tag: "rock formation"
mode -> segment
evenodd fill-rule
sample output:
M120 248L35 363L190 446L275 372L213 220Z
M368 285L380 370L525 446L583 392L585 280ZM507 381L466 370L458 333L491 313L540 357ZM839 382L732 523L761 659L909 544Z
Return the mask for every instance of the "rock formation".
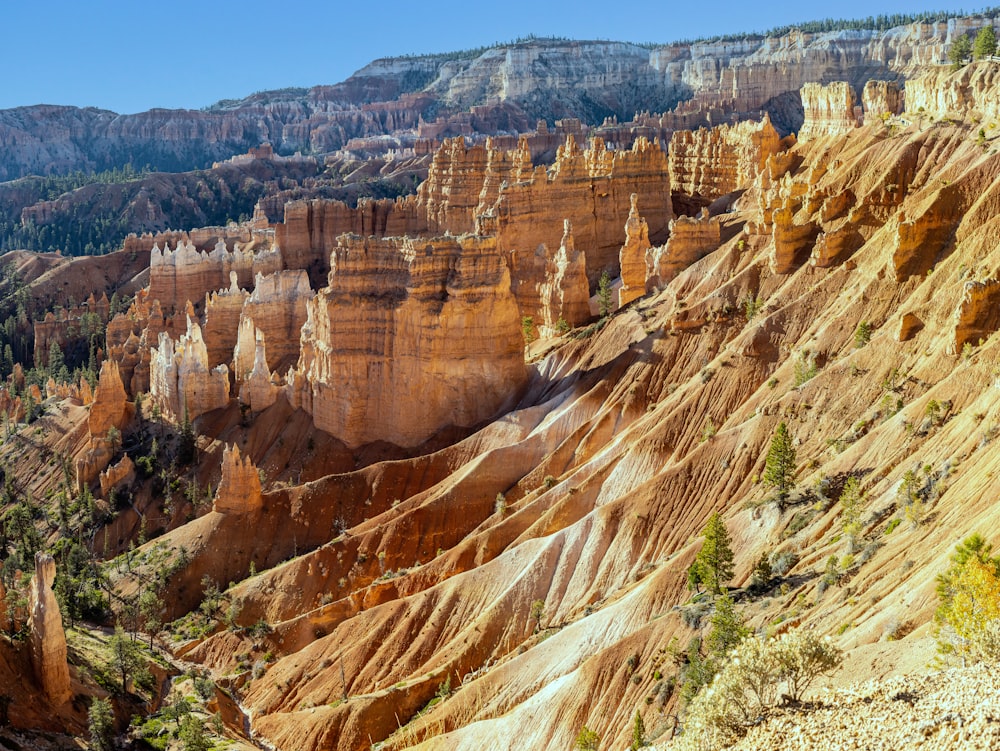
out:
M229 399L229 370L225 364L213 368L209 367L207 350L199 324L187 317L187 332L175 343L167 332L160 332L157 347L152 348L150 363L150 393L152 398L160 407L163 413L178 421L186 418L192 420L205 413L226 405Z
M995 64L988 62L978 62L963 67L954 73L947 67L929 69L920 75L907 80L905 90L906 109L912 113L921 113L931 120L951 116L1000 119L1000 104L997 100L995 93L1000 74Z
M721 229L718 217L710 217L704 209L698 218L681 216L671 222L670 229L670 238L665 245L647 249L644 260L645 290L650 292L668 283L681 271L697 261L709 252L719 247L721 240Z
M871 80L866 83L862 95L862 103L864 114L864 124L869 125L882 123L885 117L897 115L903 111L903 94L898 84L894 81L881 81Z
M117 363L106 360L102 365L91 408L88 421L90 436L95 437L106 437L109 430L113 427L121 431L125 426L130 416L127 396Z
M710 129L702 128L695 131L685 130L674 132L669 143L669 168L671 189L689 195L711 200L748 186L764 168L768 157L781 149L780 136L766 116L759 121L746 121L733 125L722 125Z
M289 375L290 401L312 413L315 426L353 446L381 439L404 446L416 445L447 425L473 425L493 414L515 395L526 378L519 313L510 289L509 273L493 239L468 237L425 240L344 236L332 255L329 285L308 303L308 319L302 330L301 355L297 369Z
M247 328L252 328L254 333L253 342L253 358L248 369L240 372L246 374L239 376L240 383L239 398L241 403L249 406L252 411L259 412L270 406L275 402L280 391L279 385L268 367L264 332L253 326L252 319L244 319L249 325L241 325L241 333ZM239 368L243 352L247 351L247 344L241 341L241 348L235 361ZM248 367L244 363L241 367Z
M213 500L213 511L223 513L246 513L259 510L263 503L263 496L259 473L249 456L241 457L239 447L234 445L232 447L226 446L222 455L221 479Z
M629 151L609 151L600 139L594 139L589 148L581 150L571 136L559 150L554 164L548 170L538 166L527 180L509 185L501 193L492 213L495 223L498 249L506 256L515 256L512 266L516 294L523 284L533 285L539 280L525 278L519 272L518 254L534 253L539 244L555 249L561 240L564 218L571 221L576 245L585 251L589 282L594 285L604 269L616 276L618 272L618 252L621 246L621 230L628 218L633 193L637 195L652 241L665 239L669 222L673 217L666 156L658 146L640 137ZM527 315L535 312L521 308Z
M842 135L857 127L857 116L855 112L856 99L854 89L845 80L823 85L816 83L806 83L800 91L804 115L804 122L798 134L798 141L803 142L826 136Z
M632 194L629 216L625 224L626 243L621 248L619 257L622 285L619 291L619 308L646 293L646 255L650 248L648 225L638 212L636 194ZM671 232L677 224L677 219L671 222Z
M71 695L66 641L59 606L52 588L56 573L56 565L51 555L39 551L35 556L35 573L30 582L28 603L30 622L32 663L37 681L42 688L48 701L57 706L67 701Z
M102 365L98 383L90 408L88 420L89 441L85 450L76 460L76 472L77 486L81 488L97 479L103 470L108 467L116 449L115 441L120 444L121 432L132 417L133 407L128 401L117 363L107 359ZM114 442L110 434L112 427L120 433Z
M257 274L271 274L284 268L281 250L276 246L262 253L241 249L238 244L231 252L221 240L210 253L198 251L193 243L181 241L174 250L155 246L151 252L150 265L149 298L158 301L166 314L182 311L188 301L200 306L208 293L231 287L230 272L236 272L238 287L249 287Z
M267 352L270 369L286 369L297 360L299 353L299 335L307 317L307 305L314 295L306 272L302 270L289 270L266 275L257 274L253 291L245 301L241 317L249 317L257 328L265 334L269 346Z
M895 246L891 258L891 268L898 282L910 276L924 274L936 263L939 254L950 241L957 221L960 192L954 185L941 188L922 212L911 218L902 210L896 218Z
M589 302L589 287L586 271L586 257L582 251L575 248L571 222L567 219L564 223L564 234L557 253L552 257L546 257L545 281L539 287L539 303L543 315L538 329L543 336L550 336L560 333L560 326L575 327L587 321L591 316Z
M982 281L967 281L964 286L961 300L954 313L954 336L952 352L959 354L967 343L976 346L1000 329L1000 281L993 279Z
M116 464L107 467L107 469L101 472L99 478L101 490L101 497L108 499L110 491L121 485L129 485L135 478L135 466L130 457L126 453L121 460Z
M206 345L209 366L213 367L231 362L245 303L250 294L239 287L237 275L234 270L230 275L230 284L228 289L221 289L206 295L203 335Z

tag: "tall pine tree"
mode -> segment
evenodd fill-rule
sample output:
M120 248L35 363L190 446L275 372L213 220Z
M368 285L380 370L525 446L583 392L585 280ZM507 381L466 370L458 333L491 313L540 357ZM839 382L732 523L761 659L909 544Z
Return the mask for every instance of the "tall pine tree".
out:
M716 511L710 518L702 534L704 542L695 562L700 579L708 589L717 594L721 594L723 588L734 575L733 561L734 557L729 534L720 514Z
M765 470L763 478L764 482L777 490L779 499L784 500L793 486L796 466L796 453L791 436L788 431L786 423L782 421L779 425L771 441L766 459Z

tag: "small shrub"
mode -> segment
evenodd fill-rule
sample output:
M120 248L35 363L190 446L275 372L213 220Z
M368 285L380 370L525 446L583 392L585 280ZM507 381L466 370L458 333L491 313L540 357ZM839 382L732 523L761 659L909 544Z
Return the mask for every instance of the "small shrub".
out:
M793 387L797 388L803 385L817 375L818 371L818 366L816 360L816 355L808 350L802 350L796 359L793 368Z
M855 348L862 348L870 341L871 335L871 327L867 320L863 320L859 323L855 332L854 341Z

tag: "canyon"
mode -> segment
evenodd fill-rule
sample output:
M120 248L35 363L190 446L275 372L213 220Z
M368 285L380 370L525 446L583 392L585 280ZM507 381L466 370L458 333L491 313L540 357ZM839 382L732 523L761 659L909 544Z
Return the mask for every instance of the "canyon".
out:
M840 668L738 732L737 748L829 747L836 741L909 744L918 734L955 750L991 736L989 668L928 673L939 643L939 582L959 541L996 529L998 298L1000 68L992 59L942 66L954 37L993 21L967 17L877 31L787 32L778 37L662 46L534 40L466 55L378 60L337 86L261 94L198 112L119 119L91 110L108 139L160 139L163 158L198 160L202 145L234 171L294 149L316 154L390 134L413 153L369 157L420 180L400 196L329 196L301 177L263 195L241 221L130 234L115 253L77 258L20 251L0 256L6 342L27 342L0 391L5 589L0 655L12 731L34 743L86 734L88 707L103 699L130 743L180 743L167 719L179 695L213 738L247 749L564 749L593 732L604 748L628 747L636 731L657 750L692 747L685 683L708 650L721 601L691 577L715 511L731 537L733 568L723 587L752 639L802 632L824 636L844 654ZM148 644L149 685L103 676L96 654L116 624ZM770 448L779 429L791 434L793 481L785 493L769 480ZM63 169L38 145L10 174L35 161ZM856 519L847 519L847 486L859 485ZM18 119L80 117L64 107Z

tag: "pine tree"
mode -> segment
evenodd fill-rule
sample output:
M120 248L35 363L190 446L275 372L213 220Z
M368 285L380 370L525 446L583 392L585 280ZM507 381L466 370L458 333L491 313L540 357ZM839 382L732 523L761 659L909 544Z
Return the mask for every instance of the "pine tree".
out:
M949 59L952 64L952 70L958 70L963 66L972 53L972 46L968 36L962 34L953 42L948 54Z
M847 540L851 553L855 547L861 530L861 515L863 499L859 481L854 476L846 481L840 498L841 506L841 520L842 530Z
M611 299L611 277L608 271L604 270L600 276L598 286L598 292L599 314L601 318L605 318L610 314L612 306Z
M633 727L632 740L630 747L630 751L635 751L647 745L645 737L645 729L643 720L638 710L636 710Z
M724 661L731 651L748 635L749 631L745 626L744 620L735 607L734 600L726 593L716 601L714 614L711 619L712 629L707 638L707 647L710 655L720 662Z
M88 727L92 750L97 751L113 751L114 719L109 701L105 699L95 699L91 705L88 715Z
M997 50L997 37L991 24L984 27L978 32L973 45L973 57L978 60L993 56Z
M734 556L728 531L719 513L715 512L710 518L702 534L704 542L696 560L699 567L698 571L702 582L709 589L716 594L720 594L724 585L734 576L733 560Z
M794 483L796 459L796 452L785 422L781 421L771 441L766 460L765 470L763 478L764 482L776 489L780 500L784 500L787 496Z

